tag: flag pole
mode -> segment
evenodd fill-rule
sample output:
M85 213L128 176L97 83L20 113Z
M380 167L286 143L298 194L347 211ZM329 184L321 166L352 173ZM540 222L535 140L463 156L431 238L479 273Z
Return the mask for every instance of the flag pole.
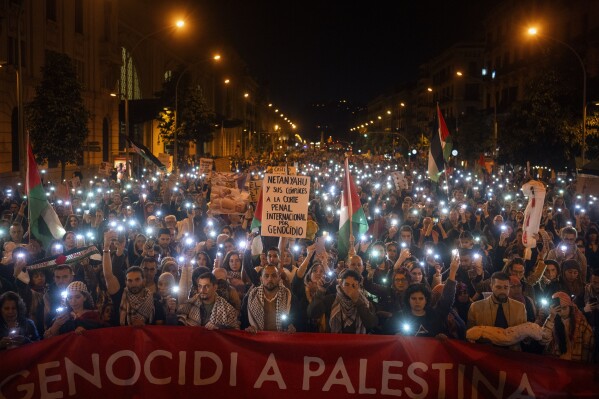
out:
M449 180L447 174L447 169L445 159L445 157L443 157L443 161L445 181L445 185L447 198L448 203L450 199L449 194ZM440 134L439 132L441 129L441 120L440 116L441 114L439 107L439 102L437 102L436 105L436 114L438 130L440 130L435 134ZM442 152L444 152L444 148L441 148Z
M349 217L349 247L348 256L352 257L355 253L354 245L355 241L355 237L353 235L353 207L351 195L352 195L351 188L351 182L349 169L348 164L348 159L346 156L345 160L345 164L346 184L347 188L344 194L347 200L348 211Z
M27 200L29 203L30 187L30 177L29 179L30 167L29 154L31 146L29 139L29 132L27 131L26 135L27 157L26 180L26 184ZM28 217L27 215L28 222L27 220L28 227L27 232L30 239L31 237L31 208L28 203L27 209ZM33 154L32 149L31 150L31 154Z

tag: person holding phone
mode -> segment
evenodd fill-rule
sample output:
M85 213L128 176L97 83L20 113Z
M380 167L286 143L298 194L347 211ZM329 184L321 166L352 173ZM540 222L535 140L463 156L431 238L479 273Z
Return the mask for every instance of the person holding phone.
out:
M576 260L580 266L581 275L583 279L587 277L587 260L584 254L577 248L575 243L578 236L577 230L573 227L569 226L561 229L560 234L561 242L554 248L549 251L545 259L557 260L561 264L567 260Z
M9 290L0 296L0 350L8 349L18 347L39 340L40 338L34 322L27 318L27 313L25 304L19 295Z
M540 342L545 346L545 354L563 359L589 363L592 362L595 343L595 338L591 327L583 315L567 293L560 291L551 296L554 300L550 307L550 313L543 326L543 337Z
M585 303L584 310L585 315L594 329L595 333L595 338L596 346L599 340L599 305L598 301L599 297L599 269L595 269L592 274L589 283L585 286L584 303ZM598 348L596 347L595 352L595 356L597 356Z
M52 324L44 333L44 338L48 338L73 331L78 334L82 334L85 330L101 328L107 326L100 318L100 313L96 310L93 299L85 283L78 281L74 281L67 286L65 300L65 306L56 309L57 315Z
M447 322L454 301L456 289L456 276L459 266L459 256L454 253L450 266L449 275L442 289L441 297L434 306L431 301L431 291L425 284L417 283L410 285L407 289L404 296L404 305L401 311L395 313L392 318L387 321L384 328L385 334L395 335L398 334L409 336L428 337L446 337L450 334Z

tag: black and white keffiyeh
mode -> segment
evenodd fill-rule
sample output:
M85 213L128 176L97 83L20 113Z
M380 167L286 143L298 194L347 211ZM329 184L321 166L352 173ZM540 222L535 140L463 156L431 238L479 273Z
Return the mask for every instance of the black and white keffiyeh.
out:
M250 324L258 330L264 330L264 310L265 306L264 291L264 287L262 286L255 287L248 292L248 316ZM291 304L291 294L289 290L282 285L279 284L276 299L276 321L277 331L283 331L283 315L289 315Z

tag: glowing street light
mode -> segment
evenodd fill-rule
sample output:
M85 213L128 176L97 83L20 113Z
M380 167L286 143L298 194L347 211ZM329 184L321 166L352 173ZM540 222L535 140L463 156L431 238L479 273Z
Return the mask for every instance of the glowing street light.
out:
M127 54L124 64L126 81L124 91L122 86L120 89L121 95L124 95L125 132L125 136L130 139L131 138L129 122L129 96L133 97L134 93L133 87L129 90L130 81L129 80L131 75L127 70L132 67L131 63L132 57L136 49L144 42L148 39L164 31L175 28L180 30L186 23L182 20L177 20L174 25L174 26L170 24L144 36L136 42L126 54ZM129 152L127 149L125 163L128 177L131 170L129 163ZM120 82L121 87L123 82Z

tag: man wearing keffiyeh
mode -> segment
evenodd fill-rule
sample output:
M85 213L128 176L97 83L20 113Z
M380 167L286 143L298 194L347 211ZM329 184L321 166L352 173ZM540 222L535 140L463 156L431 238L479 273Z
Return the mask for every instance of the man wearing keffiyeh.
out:
M217 279L212 273L207 272L199 276L197 280L198 293L183 304L179 306L177 313L179 323L188 326L203 326L210 330L219 329L239 329L238 311L223 298L217 294Z
M118 315L118 318L111 320L111 324L124 326L127 325L140 326L148 324L163 324L166 317L163 308L159 303L160 299L159 295L152 294L145 286L144 272L140 267L134 266L127 269L124 288L113 272L112 261L110 254L110 243L117 239L117 231L107 231L104 236L104 245L102 265L107 287L107 291L111 298L115 308L113 314Z
M242 328L249 332L254 333L258 331L282 331L295 332L295 328L291 322L292 295L290 291L281 284L281 278L279 270L276 266L268 265L262 269L262 273L260 279L262 285L252 288L244 298L241 311L242 319Z
M307 313L310 318L318 318L325 314L328 316L330 332L339 333L365 334L377 325L378 321L374 307L360 290L360 286L361 276L355 270L346 270L340 275L341 283L337 287L337 294L324 296L318 292L308 307Z

